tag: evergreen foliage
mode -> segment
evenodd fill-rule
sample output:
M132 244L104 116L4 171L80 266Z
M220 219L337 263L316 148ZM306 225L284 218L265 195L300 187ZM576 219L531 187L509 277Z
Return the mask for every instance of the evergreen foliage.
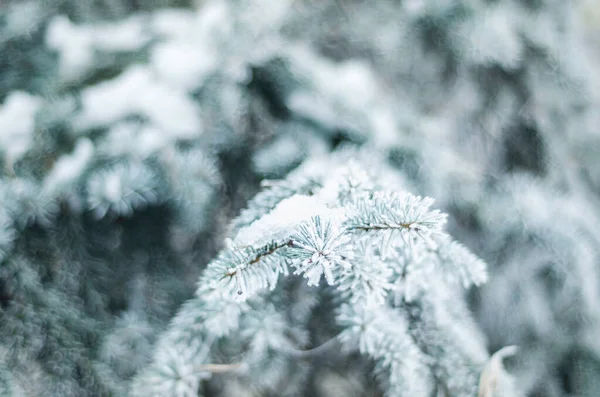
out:
M588 397L600 394L600 251L599 83L593 46L599 8L587 0L441 0L321 1L299 0L11 0L0 5L0 396L259 396Z
M207 267L199 282L196 298L186 304L158 343L153 362L134 382L132 395L195 395L198 381L210 376L210 371L201 368L220 359L219 346L248 346L235 355L237 365L244 365L246 376L260 389L277 391L281 374L271 379L263 365L268 360L298 360L295 353L306 347L306 337L318 331L294 321L294 310L303 313L303 320L320 318L319 333L341 341L346 355L358 352L376 362L375 371L389 396L430 395L436 388L457 396L474 395L487 354L481 337L466 308L460 308L462 298L456 286L442 276L460 274L464 285L479 284L486 280L485 265L450 240L443 230L446 216L431 208L432 200L393 190L380 184L376 175L367 172L368 166L352 163L351 167L340 165L354 158L352 151L339 156L348 159L332 163L319 158L297 170L294 177L313 181L320 186L309 195L295 194L279 202L265 215L238 231L225 248ZM299 287L298 279L289 275L302 275L310 289L302 288L302 294L323 294L315 307L314 299L299 298L309 306L302 307L297 294L286 296L285 291ZM247 212L256 206L264 211L264 196L259 195L248 203ZM191 345L198 346L182 363L178 355ZM361 184L352 171L359 172L365 183ZM303 388L298 377L295 392ZM471 341L459 341L465 335L470 335ZM314 173L315 169L326 169L327 173ZM293 335L305 335L298 341Z

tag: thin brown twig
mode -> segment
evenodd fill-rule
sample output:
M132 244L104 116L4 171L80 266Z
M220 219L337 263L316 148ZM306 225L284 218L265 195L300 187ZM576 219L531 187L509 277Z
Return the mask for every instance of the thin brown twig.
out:
M204 364L197 367L196 368L198 372L223 373L230 372L241 369L244 365L240 363L235 363L233 364Z

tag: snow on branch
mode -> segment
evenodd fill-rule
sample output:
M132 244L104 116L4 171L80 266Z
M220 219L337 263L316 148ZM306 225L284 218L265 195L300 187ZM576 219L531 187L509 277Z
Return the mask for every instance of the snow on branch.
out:
M274 288L279 277L279 275L288 273L286 263L280 256L279 250L291 245L291 241L285 241L283 242L273 242L257 248L252 247L234 248L222 252L219 256L213 263L213 268L221 271L223 275L218 280L220 284L232 288L235 292L240 300L244 300L253 295L259 290L267 288Z
M333 311L329 316L335 319L341 332L337 338L350 351L354 350L376 361L375 374L387 396L429 395L435 388L435 354L424 353L409 329L410 315L403 312L403 302L419 301L430 292L424 287L430 277L436 280L435 288L454 288L458 283L442 283L458 279L464 286L485 282L485 265L462 245L453 242L443 229L447 216L432 207L433 200L402 192L377 189L377 177L364 173L375 182L364 189L350 189L345 195L331 195L331 184L340 185L338 176L332 182L302 184L297 181L318 181L308 168L285 181L273 183L255 198L237 221L238 231L218 257L209 264L199 282L196 298L186 304L167 333L172 342L162 344L165 348L179 340L189 342L201 336L210 341L223 337L239 356L249 343L253 347L242 354L251 374L259 368L276 368L263 362L270 359L288 366L295 356L288 352L304 348L305 338L297 339L298 346L288 337L290 332L301 335L302 331L293 331L297 326L286 322L296 317L279 315L277 302L285 302L284 290L299 279L290 276L290 270L306 279L306 286L318 286L324 277L327 285L311 291L315 294L326 289L333 298ZM273 327L269 326L270 340L243 342L263 334L267 318L273 318ZM329 171L349 178L356 173L343 171L346 165L338 163ZM417 286L417 292L405 297L400 286L407 283ZM267 387L269 382L278 382L282 379L273 372L268 381L259 381ZM386 246L392 246L395 256L386 255ZM151 366L165 366L169 362L156 362ZM199 380L194 374L193 385ZM433 313L422 318L434 318Z
M428 246L433 248L437 246L431 236L443 234L442 229L446 222L447 216L438 210L430 210L434 200L428 197L424 198L407 193L384 191L377 191L371 196L361 195L350 205L348 218L344 225L350 230L358 233L365 232L371 232L373 237L381 239L381 246L385 251L395 239L399 243L404 243L411 253L415 238L421 238Z

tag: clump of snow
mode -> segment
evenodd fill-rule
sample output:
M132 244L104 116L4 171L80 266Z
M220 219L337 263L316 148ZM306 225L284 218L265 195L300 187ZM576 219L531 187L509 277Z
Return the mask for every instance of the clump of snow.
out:
M424 13L427 5L425 1L426 0L408 0L401 3L403 7L409 14L420 15Z
M218 59L215 53L210 48L204 48L196 42L183 42L174 40L156 45L151 52L151 63L152 67L161 78L175 87L182 89L186 91L190 91L198 87L210 73L214 71L218 65Z
M458 31L458 48L468 60L476 64L490 65L499 64L506 68L511 69L518 67L521 61L523 49L514 17L517 13L508 6L498 5L483 13L483 18L474 18L463 24Z
M76 117L76 124L82 129L104 126L117 122L128 116L138 115L146 118L165 133L178 138L194 138L202 132L202 125L197 104L184 92L172 87L159 80L146 66L133 66L114 79L84 89L81 94L82 112Z
M310 82L311 87L299 89L291 94L286 100L287 107L295 113L319 123L330 129L348 129L348 132L359 131L370 136L373 145L377 147L386 147L398 140L399 130L397 123L397 116L391 112L385 89L379 82L368 64L361 60L349 60L336 64L326 61L305 46L295 45L286 49L292 63L292 71L301 82Z
M196 17L194 27L196 34L201 35L199 37L224 38L229 38L234 26L234 17L227 2L217 1L210 1L205 3Z
M43 101L39 98L25 92L19 91L13 91L7 97L4 103L0 108L0 151L4 153L9 164L11 164L15 161L29 149L35 127L35 116Z
M22 2L5 5L5 9L3 13L4 31L4 37L0 38L0 42L4 41L16 36L25 35L35 30L44 18L43 5L35 1L20 1Z
M46 43L49 48L55 50L59 53L59 74L66 79L75 79L82 76L94 67L94 57L95 51L117 52L127 52L139 50L150 41L151 37L145 28L145 19L138 15L116 22L101 24L76 26L66 16L55 16L50 22L46 34Z
M152 48L150 56L150 62L154 71L166 82L184 90L190 91L198 87L204 80L208 74L216 70L222 57L220 45L220 38L227 37L232 26L232 20L228 12L226 4L220 2L216 3L209 2L203 6L202 11L197 14L172 10L163 10L155 13L152 22L152 29L163 41Z
M293 93L288 99L287 106L296 113L308 117L322 125L333 128L338 124L336 113L332 106L322 97L315 96L308 90L300 90Z
M319 216L339 225L344 215L344 210L330 208L313 196L296 195L282 201L268 214L257 220L249 226L244 228L239 231L234 241L238 245L259 245L271 241L289 237L293 229L304 222L308 222L314 217Z

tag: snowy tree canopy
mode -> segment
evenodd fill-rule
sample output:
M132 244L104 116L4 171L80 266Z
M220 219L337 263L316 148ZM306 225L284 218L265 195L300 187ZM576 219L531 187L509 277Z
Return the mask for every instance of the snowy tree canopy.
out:
M298 0L8 0L0 5L0 396L84 397L101 396L261 396L586 397L600 394L600 233L600 136L598 63L600 8L593 0L440 0L320 1Z

